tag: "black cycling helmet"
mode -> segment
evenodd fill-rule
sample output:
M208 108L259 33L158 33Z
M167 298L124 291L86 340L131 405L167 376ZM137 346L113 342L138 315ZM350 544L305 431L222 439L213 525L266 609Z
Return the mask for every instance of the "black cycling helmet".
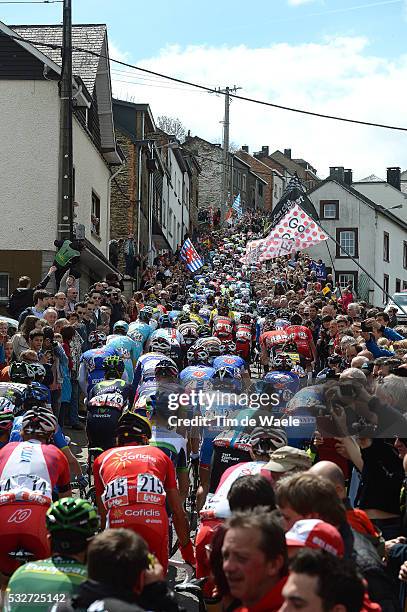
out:
M178 378L179 371L176 365L171 361L167 359L163 359L156 365L155 370L155 376L161 376L174 378Z
M101 347L106 344L106 342L107 338L105 333L100 331L94 331L90 333L88 337L88 341L92 348L97 348Z
M118 422L117 435L120 441L125 442L127 438L130 441L135 438L143 437L149 440L152 435L152 427L150 421L145 417L128 410L128 411L123 412Z
M35 405L46 405L49 401L49 393L48 389L40 385L39 383L33 382L32 385L26 387L26 388L23 392L22 398L23 406L25 410Z
M33 370L29 368L29 364L22 362L12 362L10 366L9 375L11 381L18 383L26 383L34 380L34 374Z
M144 308L139 312L138 318L140 322L149 323L151 316L150 311Z
M125 368L124 360L120 356L116 355L112 355L106 357L103 361L103 368L107 377L113 375L117 377L117 378L121 378Z
M212 336L212 333L210 328L209 325L203 324L204 325L200 325L197 329L197 334L199 338L208 337Z

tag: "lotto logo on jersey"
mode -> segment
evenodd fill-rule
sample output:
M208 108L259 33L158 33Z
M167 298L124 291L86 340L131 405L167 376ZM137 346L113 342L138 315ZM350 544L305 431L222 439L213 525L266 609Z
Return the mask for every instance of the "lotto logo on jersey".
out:
M223 359L224 361L224 363L233 365L236 361L236 360L230 357L227 357Z
M22 523L29 519L32 513L32 509L19 509L15 511L14 511L12 515L9 518L7 522L10 523Z
M193 372L194 379L195 378L201 378L205 376L205 372L201 371L197 371Z

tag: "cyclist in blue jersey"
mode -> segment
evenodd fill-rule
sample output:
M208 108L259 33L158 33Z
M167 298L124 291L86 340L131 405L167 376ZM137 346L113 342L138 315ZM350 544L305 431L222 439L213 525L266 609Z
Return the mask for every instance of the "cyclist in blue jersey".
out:
M93 385L105 379L105 373L103 363L106 357L118 354L114 346L109 346L105 345L106 337L104 333L98 331L90 333L88 341L92 348L81 355L78 377L78 382L83 393L86 397L91 392Z
M153 331L153 327L149 324L150 320L150 313L147 309L143 309L139 311L138 319L134 322L130 323L128 331L128 336L136 342L141 342L144 348Z
M113 327L113 335L108 336L107 341L107 346L111 346L114 347L117 353L124 361L128 381L131 383L134 375L134 369L138 359L142 353L143 349L143 345L139 342L136 342L126 335L130 326L124 321L117 321Z
M160 361L170 359L176 368L177 367L175 362L171 358L166 356L163 352L154 351L145 353L139 357L134 373L133 384L133 388L137 390L140 385L150 380L155 380L155 370L156 366Z

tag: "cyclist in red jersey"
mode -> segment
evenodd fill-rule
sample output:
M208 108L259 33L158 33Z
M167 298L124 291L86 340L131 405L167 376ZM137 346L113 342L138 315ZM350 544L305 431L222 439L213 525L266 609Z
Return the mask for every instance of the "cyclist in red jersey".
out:
M45 515L52 501L52 492L57 486L59 497L71 496L70 473L68 461L65 456L56 446L47 443L56 430L57 424L56 418L50 409L43 407L34 407L26 412L23 418L21 435L24 441L7 443L0 451L0 572L7 577L18 568L19 563L9 555L22 548L33 554L36 560L50 557L50 549L47 534Z
M290 318L291 325L285 328L284 330L288 337L288 341L296 344L300 357L306 362L305 365L309 364L312 361L316 361L316 350L311 330L307 326L301 325L302 319L299 314L295 314Z
M194 565L195 561L194 551L189 535L189 527L176 483L175 469L170 458L159 448L147 445L151 435L151 425L147 418L127 410L121 416L118 427L118 448L107 450L96 459L93 467L97 504L102 520L102 526L113 528L129 528L143 537L148 544L151 552L155 554L166 573L168 565L168 517L166 509L166 501L172 514L173 522L180 544L180 551L184 560Z

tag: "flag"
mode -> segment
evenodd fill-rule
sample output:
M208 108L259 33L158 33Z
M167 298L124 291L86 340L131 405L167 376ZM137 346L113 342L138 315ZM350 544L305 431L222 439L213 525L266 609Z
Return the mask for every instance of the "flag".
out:
M180 258L185 262L187 267L191 272L195 272L203 266L203 262L198 253L194 247L190 239L188 237L184 242L184 243L180 251Z
M313 204L306 195L303 187L296 173L289 182L279 202L273 210L269 219L265 226L264 237L268 235L273 227L275 227L280 221L295 204L297 204L315 221L320 221L316 210Z
M233 210L235 210L239 218L243 213L242 210L241 201L240 192L236 197L234 201L232 206Z
M299 250L303 250L328 239L328 237L319 226L298 204L294 204L271 231L269 235L264 239L264 243L260 259L262 261L276 257L287 255Z

